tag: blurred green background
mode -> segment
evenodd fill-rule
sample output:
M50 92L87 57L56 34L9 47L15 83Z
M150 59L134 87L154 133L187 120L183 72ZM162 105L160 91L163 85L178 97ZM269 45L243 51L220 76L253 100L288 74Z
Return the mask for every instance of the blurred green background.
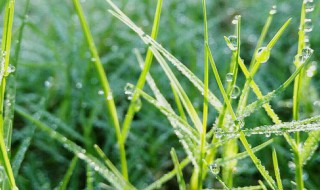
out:
M25 18L26 26L23 32L20 56L17 69L17 94L16 103L41 116L41 120L45 122L79 144L84 145L81 139L76 139L73 135L58 127L58 123L62 122L83 136L85 127L92 126L93 130L88 145L96 143L102 147L106 154L116 165L120 164L114 131L109 119L103 97L98 93L101 88L97 75L92 63L88 47L71 1L39 0L31 0L26 20L24 13L25 1L16 1L13 42L13 47L17 44L19 28ZM209 42L221 76L224 77L228 70L231 53L222 37L234 34L234 27L231 23L235 15L242 15L241 39L241 57L249 64L257 41L272 5L278 6L264 45L268 42L287 19L292 17L291 23L273 49L269 61L262 66L254 79L265 94L283 83L294 70L293 58L297 50L298 30L300 15L301 1L251 0L217 0L207 2L207 8L209 31ZM135 33L122 23L108 13L109 5L103 0L81 0L111 86L121 122L124 117L129 103L123 89L126 83L136 83L141 72L132 49L136 48L145 55L146 47ZM142 99L143 107L135 116L126 146L130 181L139 188L145 187L173 168L169 152L171 147L175 147L181 160L185 155L166 118L161 113ZM201 0L164 0L158 37L158 41L201 79L203 70L203 21ZM52 189L59 184L73 155L40 131L33 133L34 127L16 115L12 140L12 155L26 137L32 137L31 144L18 175L17 182L20 189ZM130 18L147 33L151 32L153 18L157 0L142 0L118 1L114 0ZM289 148L282 137L276 137L273 146L277 147L282 180L286 188L292 188L291 180L294 180L294 172L290 165L292 158ZM320 75L316 73L311 79L311 84L303 98L305 102L302 107L302 119L320 113L320 104L312 104L319 99L320 85ZM235 177L235 186L256 185L258 179L262 178L248 157L240 162ZM292 86L272 102L273 107L283 121L290 121L292 109ZM320 155L316 153L305 169L306 188L320 187L319 175ZM315 11L307 15L313 22L313 30L309 35L312 47L315 51L312 60L319 60L319 29L319 1L315 1ZM160 89L170 102L175 103L168 80L158 64L155 61L150 70ZM203 98L180 73L175 72L200 114ZM85 164L80 161L71 180L70 189L83 189L85 185ZM246 120L246 128L272 123L262 109ZM271 155L271 146L257 154L268 169L272 170ZM268 139L264 137L249 137L250 144L257 145ZM220 97L219 91L212 74L210 89ZM163 187L163 189L177 189L177 183L175 178ZM216 114L214 109L210 107L209 128L214 121ZM102 179L96 174L95 189L102 189ZM1 1L0 31L3 26L3 1ZM191 167L184 170L186 178L190 177ZM238 86L243 86L244 78L241 73ZM213 181L214 176L209 176L208 185ZM253 95L249 101L255 100ZM150 92L146 85L145 91Z

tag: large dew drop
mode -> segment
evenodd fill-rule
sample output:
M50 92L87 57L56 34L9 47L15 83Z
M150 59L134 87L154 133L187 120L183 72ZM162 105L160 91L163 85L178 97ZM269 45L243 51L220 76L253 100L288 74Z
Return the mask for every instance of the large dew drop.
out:
M275 4L273 7L272 5L272 8L269 12L270 15L273 15L277 12L277 8Z
M216 164L215 163L210 165L209 164L209 168L212 173L212 174L217 175L218 175L220 171L220 167Z
M227 46L231 49L229 50L236 51L237 49L237 39L238 41L237 36L233 35L232 35L228 37L229 43L227 43Z
M142 103L140 98L139 98L135 100L134 105L134 111L136 112L140 111L141 107L142 107Z
M233 73L227 73L226 76L226 81L228 82L232 82L233 77Z
M255 57L257 62L263 63L267 62L270 56L270 49L266 47L262 47L260 48L259 48Z
M230 96L233 100L234 99L238 98L239 94L240 96L241 91L239 87L238 86L234 86Z

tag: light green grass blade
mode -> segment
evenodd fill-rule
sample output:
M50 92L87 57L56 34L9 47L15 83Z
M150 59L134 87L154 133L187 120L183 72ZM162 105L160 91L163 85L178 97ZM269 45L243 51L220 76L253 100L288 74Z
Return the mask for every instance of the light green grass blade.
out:
M0 84L1 82L0 89L0 145L0 161L3 166L7 176L9 184L11 189L17 189L12 169L7 151L7 147L5 143L4 137L8 137L9 135L11 139L11 128L10 130L4 129L4 122L3 117L4 97L6 82L5 74L9 74L7 71L9 64L11 45L12 28L14 15L14 11L15 1L11 0L10 1L6 1L4 17L4 21L2 37L2 46L0 54L0 64L1 62L0 69ZM3 134L8 131L10 134Z
M231 190L261 190L261 186L248 186L244 187L239 187L231 188ZM219 189L203 189L206 190L221 190Z
M115 129L118 143L120 152L120 156L122 169L122 173L127 180L128 180L128 176L126 156L124 144L124 139L122 135L116 109L115 103L112 95L112 91L109 84L107 77L99 56L98 51L95 45L94 40L91 33L87 23L81 6L78 0L73 0L73 3L81 24L83 31L84 34L88 43L90 52L92 57L95 61L93 61L94 65L96 69L101 83L105 98L106 103L110 114L111 120Z
M179 188L180 190L184 190L186 189L186 185L184 180L182 170L180 169L181 167L179 163L179 161L175 151L173 147L170 152L172 160L173 160L175 171L176 169L177 182L178 180Z
M280 171L277 158L277 154L274 148L273 147L272 155L274 168L275 174L276 179L279 190L283 190L282 182L281 179L280 175Z
M204 92L204 85L199 78L194 75L186 66L177 59L165 49L161 45L146 34L127 17L112 1L108 0L107 1L112 7L114 11L110 10L110 13L113 15L129 27L135 32L136 32L143 41L146 44L152 47L157 50L173 64L181 73L187 77L194 86L202 93ZM221 102L210 92L209 91L208 100L213 106L214 106L216 110L220 111L220 110L222 106Z
M174 96L175 101L180 115L182 119L187 120L187 118L185 114L184 110L179 97L176 91L172 85L170 84L172 91L172 92Z
M94 176L94 170L90 167L91 166L87 164L86 169L86 190L94 190L94 185L93 187L94 179L95 179Z
M261 163L261 162L254 154L249 144L245 138L245 136L243 132L240 132L240 139L241 139L243 144L245 148L252 160L255 165L259 171L260 173L268 183L271 188L273 189L277 189L276 183L275 182L271 176L270 177L269 173Z
M68 169L64 176L62 181L59 186L58 190L66 190L71 177L76 166L78 159L77 155L76 157L75 155L74 157L71 161Z
M173 178L176 174L176 169L174 169L168 173L164 175L159 179L144 189L145 190L150 190L162 188L160 187L166 182ZM190 163L190 160L187 158L185 159L181 162L179 166L181 170Z
M304 164L308 163L307 162L312 156L315 152L319 145L320 137L320 131L315 131L308 134L308 137L304 143L302 150L303 150L301 154L302 156L302 163Z
M82 148L76 144L59 133L55 131L49 127L45 124L38 120L28 113L22 108L20 106L16 106L16 112L26 119L27 120L31 122L37 127L47 134L49 137L57 141L62 144L64 148L75 154L78 158L84 161L88 164L89 164L91 168L112 184L114 188L119 190L128 189L135 189L124 177L120 178L116 176L106 167L98 159L87 153L85 149Z
M122 135L125 139L126 138L135 112L136 102L137 102L139 98L139 94L134 92L126 115L123 124L122 131ZM136 87L138 89L143 89L146 80L146 76L150 69L153 57L152 50L148 49L143 69L139 77ZM158 0L157 6L155 14L154 19L151 36L151 38L156 39L157 37L161 12L162 6L162 0Z
M260 179L258 182L259 183L261 188L264 190L268 190L264 184Z
M109 169L118 177L121 178L122 175L121 174L117 168L113 164L110 160L105 154L101 148L97 145L95 144L94 146L95 150L98 154L104 161L104 162Z

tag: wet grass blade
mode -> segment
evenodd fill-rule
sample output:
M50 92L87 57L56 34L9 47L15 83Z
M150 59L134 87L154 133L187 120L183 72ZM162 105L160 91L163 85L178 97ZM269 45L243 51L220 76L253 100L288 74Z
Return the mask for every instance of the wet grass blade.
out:
M277 158L277 154L274 148L273 147L272 154L273 163L274 167L275 175L278 187L279 190L283 190L282 182L281 179L280 175L280 171Z
M94 61L93 62L99 77L99 79L101 83L105 98L106 103L111 117L111 120L115 129L118 143L120 151L120 156L122 169L122 173L127 180L128 180L128 176L126 156L124 144L125 143L121 131L116 108L112 93L107 77L99 56L98 51L95 45L94 40L91 33L83 12L81 5L78 0L73 0L73 3L78 16L85 36L88 44L91 55Z
M176 169L177 182L178 180L179 188L180 190L184 190L186 189L186 185L184 180L183 175L179 161L175 151L173 147L170 152L172 160L173 160L175 171Z

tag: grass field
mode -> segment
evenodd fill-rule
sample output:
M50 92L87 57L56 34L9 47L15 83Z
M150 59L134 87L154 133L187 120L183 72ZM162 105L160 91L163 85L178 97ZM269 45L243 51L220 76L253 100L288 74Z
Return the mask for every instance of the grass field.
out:
M319 16L320 2L316 0L292 1L260 0L227 1L165 0L91 0L48 1L30 0L22 1L4 0L0 2L1 67L0 72L0 189L147 189L299 189L320 189L319 175L320 163L319 145L320 135L320 82L319 67L320 21Z

